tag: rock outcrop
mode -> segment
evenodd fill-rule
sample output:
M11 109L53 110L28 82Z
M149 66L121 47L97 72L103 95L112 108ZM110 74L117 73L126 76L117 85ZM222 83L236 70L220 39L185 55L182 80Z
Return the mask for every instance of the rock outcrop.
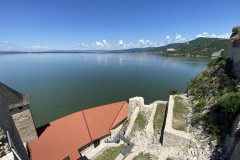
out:
M232 59L234 63L234 70L236 75L238 79L239 82L240 80L240 25L233 27L232 32L232 34L228 43L227 48L225 52L225 57L228 58Z
M6 155L10 152L10 149L8 143L7 137L5 132L1 126L0 127L0 157L2 157Z
M232 28L232 34L228 43L227 48L225 53L225 57L228 58L232 59L234 64L234 71L237 77L238 82L240 82L240 25L238 25ZM225 141L227 156L232 160L239 160L240 158L240 114L239 114L233 125L233 130L231 134L227 136Z
M231 158L231 160L239 160L240 158L240 113L233 124L233 126L231 134L227 136L225 141L226 151L227 149L226 154L228 158Z

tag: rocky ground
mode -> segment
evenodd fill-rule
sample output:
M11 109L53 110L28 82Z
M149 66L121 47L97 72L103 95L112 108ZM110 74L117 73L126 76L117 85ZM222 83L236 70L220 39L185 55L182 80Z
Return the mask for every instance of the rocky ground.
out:
M189 159L187 160L203 159L201 160L209 159L214 149L214 145L217 143L211 142L209 144L209 139L203 133L203 131L200 126L196 127L192 127L191 125L192 107L191 98L189 98L182 94L183 102L186 106L188 110L188 114L186 117L186 127L187 133L192 135L196 140L196 145L179 147L175 146L167 147L161 145L160 140L160 134L154 136L153 125L153 119L156 109L157 103L160 102L155 102L150 105L139 106L144 108L139 110L146 115L147 119L147 124L143 130L137 129L132 130L131 135L133 135L130 140L135 143L135 145L131 152L126 156L125 160L130 160L137 156L141 153L149 153L160 160L164 160L168 157L174 159Z
M0 158L6 155L10 152L10 148L9 148L6 134L4 130L0 127Z

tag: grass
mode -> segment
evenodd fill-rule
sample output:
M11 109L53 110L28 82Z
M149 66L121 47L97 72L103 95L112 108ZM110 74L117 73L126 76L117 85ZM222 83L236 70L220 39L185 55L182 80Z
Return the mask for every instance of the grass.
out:
M178 96L177 95L174 99L173 117L173 121L172 126L174 129L182 131L186 131L185 117L187 114L187 109L185 105L184 105L182 101L183 101L183 98Z
M173 159L168 157L168 158L165 159L167 160L173 160Z
M154 122L153 126L154 130L154 134L160 133L162 129L164 121L165 114L166 108L166 104L158 104L156 110L156 112L154 116Z
M118 147L113 147L106 150L100 155L93 160L114 160L121 152L122 151L128 146L121 144L123 145L121 145Z
M142 112L139 112L139 113L135 121L135 126L139 129L143 130L145 127L147 123L147 122L146 118Z
M132 159L135 160L156 160L154 159L158 160L156 159L158 158L148 153L144 153L142 152L137 156Z

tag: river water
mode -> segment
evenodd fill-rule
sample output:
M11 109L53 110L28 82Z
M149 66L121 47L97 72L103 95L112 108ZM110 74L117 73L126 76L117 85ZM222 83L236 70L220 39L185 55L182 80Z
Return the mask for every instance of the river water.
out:
M14 89L22 93L28 93L30 100L32 113L37 127L59 118L65 116L74 112L93 107L125 100L128 101L130 97L140 96L144 97L145 105L157 100L167 100L169 89L177 89L180 91L184 89L189 81L202 71L207 68L207 64L211 59L178 57L166 57L152 54L132 53L81 53L77 54L67 53L45 53L43 54L12 54L0 55L0 81Z

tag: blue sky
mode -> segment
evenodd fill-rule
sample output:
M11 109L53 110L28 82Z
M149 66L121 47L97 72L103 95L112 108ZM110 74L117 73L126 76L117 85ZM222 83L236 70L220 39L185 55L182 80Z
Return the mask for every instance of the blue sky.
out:
M240 24L239 17L239 12L240 0L173 0L114 0L37 0L0 0L0 50L42 50L65 49L119 49L137 47L162 46L169 43L182 42L190 40L200 36L213 37L228 38L234 25Z

